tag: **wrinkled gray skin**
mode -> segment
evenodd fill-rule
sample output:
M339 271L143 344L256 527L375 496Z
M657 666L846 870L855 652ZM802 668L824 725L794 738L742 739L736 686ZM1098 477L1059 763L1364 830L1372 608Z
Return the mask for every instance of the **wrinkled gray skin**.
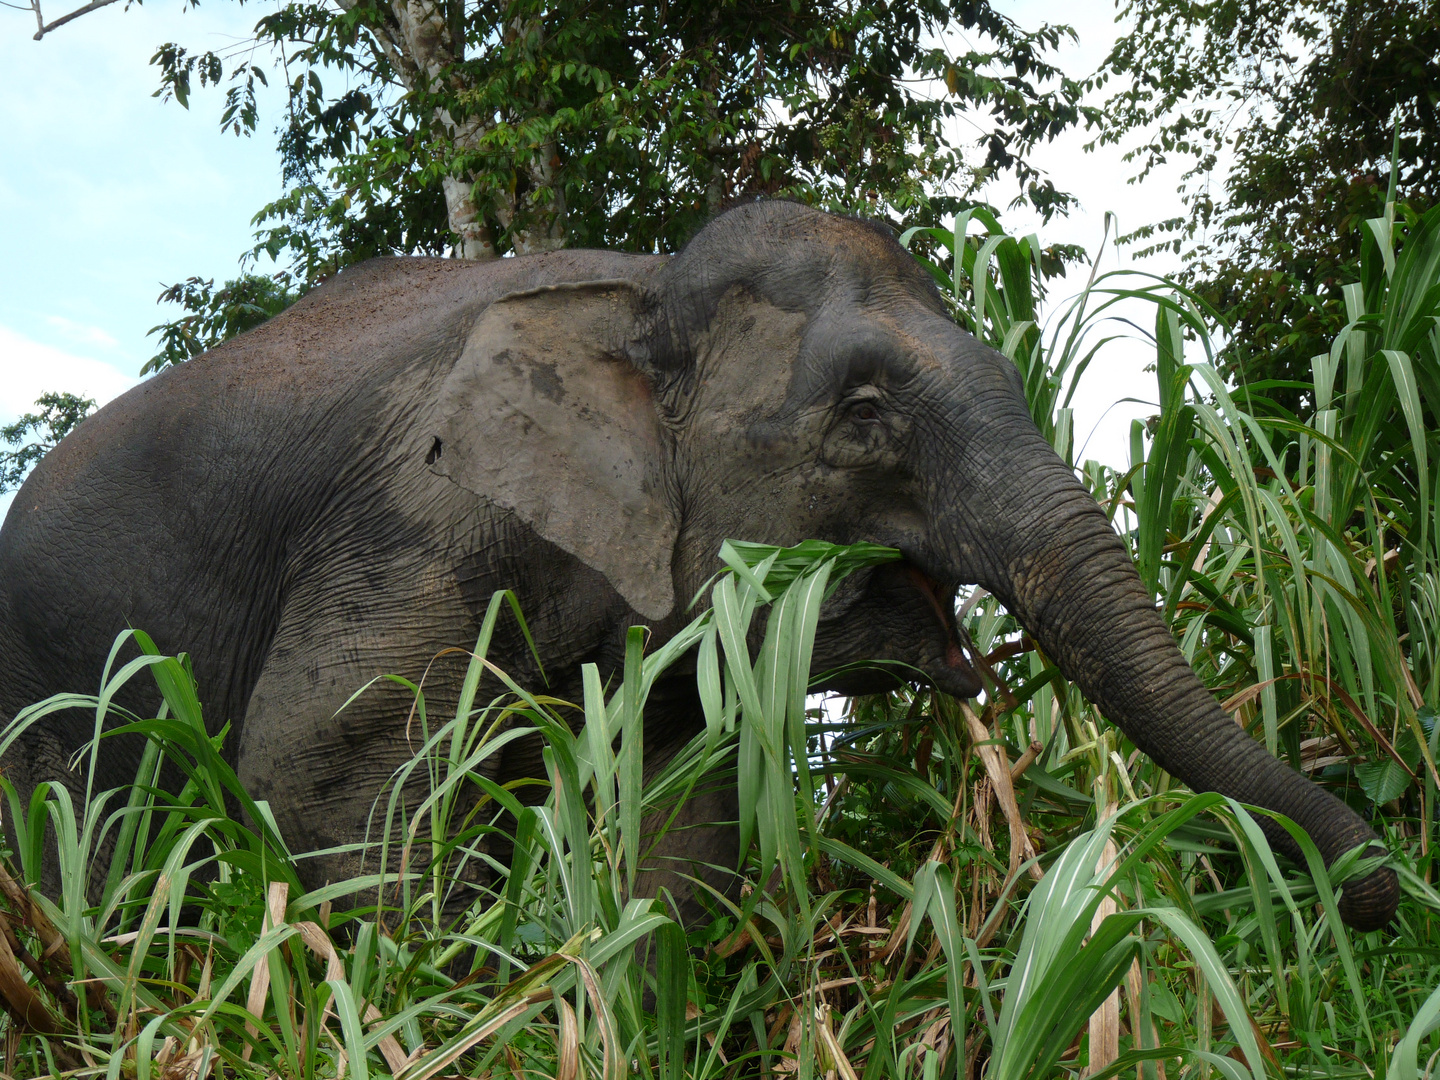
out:
M559 697L580 700L579 665L620 666L625 627L644 621L661 641L686 622L685 602L714 570L721 539L874 541L901 549L907 562L860 573L825 608L816 648L816 671L868 657L905 661L957 696L979 689L954 632L953 600L961 584L980 583L1018 615L1049 656L1145 751L1186 783L1284 812L1305 827L1328 861L1374 835L1354 813L1269 755L1222 712L1184 660L1102 511L1032 426L1014 366L958 328L913 262L882 229L782 202L750 204L716 219L676 258L565 251L487 263L385 258L346 271L277 318L202 358L149 380L88 420L45 459L21 491L0 534L0 719L53 692L93 687L114 636L128 624L148 630L162 649L191 651L210 725L235 722L227 745L251 794L268 800L292 848L305 851L359 839L379 786L412 751L403 727L409 702L398 689L377 689L336 716L354 689L382 671L417 677L443 648L470 646L492 590L515 588ZM34 731L3 763L20 788L61 776L79 793L84 779L63 769L92 720L79 712ZM652 767L699 728L689 673L658 687L647 714L647 755ZM1386 869L1345 887L1341 910L1352 927L1379 927L1394 914L1397 879ZM690 830L668 850L718 865L736 865L734 828ZM454 701L464 657L440 660L427 682L432 716ZM540 685L518 633L502 632L493 655L524 684ZM735 818L735 791L722 783L685 813L696 824ZM106 744L100 787L133 778L138 745ZM500 780L543 775L534 747L514 745L497 769ZM314 883L355 873L355 863L334 857L311 867Z

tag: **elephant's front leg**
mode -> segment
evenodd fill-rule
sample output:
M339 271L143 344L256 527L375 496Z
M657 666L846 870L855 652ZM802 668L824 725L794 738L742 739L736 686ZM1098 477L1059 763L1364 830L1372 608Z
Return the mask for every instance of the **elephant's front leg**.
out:
M345 611L341 589L319 587L292 595L249 702L237 754L239 779L253 798L267 801L284 840L301 859L301 876L311 888L378 870L378 845L385 833L386 801L395 773L423 747L426 735L412 692L382 675L399 675L422 685L430 731L453 715L468 656L463 649L475 639L475 623L463 605L409 596L367 601L363 616ZM427 771L420 768L401 805L410 813L426 794ZM392 822L391 840L402 842L403 822ZM388 854L389 870L399 865L399 849ZM374 849L367 852L354 847L368 839Z
M661 898L687 929L703 925L724 909L715 892L733 901L738 897L742 878L739 874L739 800L733 759L726 759L714 771L698 777L686 800L677 807L673 800L653 810L643 819L644 851L635 886L636 896ZM648 787L690 740L703 732L701 707L691 674L678 677L673 701L661 692L653 692L646 715L644 780Z
M636 880L635 895L642 897L659 897L688 930L707 924L715 915L724 913L724 907L711 890L733 901L738 897L742 880L737 868L739 859L738 794L733 771L727 770L720 774L700 778L693 792L676 813L670 806L652 813L643 820L642 828L647 841L641 868Z

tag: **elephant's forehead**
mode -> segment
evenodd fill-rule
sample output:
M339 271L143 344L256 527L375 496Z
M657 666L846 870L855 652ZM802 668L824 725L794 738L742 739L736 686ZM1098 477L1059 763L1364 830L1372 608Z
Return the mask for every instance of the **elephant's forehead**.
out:
M939 318L906 295L871 294L861 297L836 297L809 321L799 360L811 370L873 366L875 377L905 381L925 371L939 371L944 365L941 359L953 351L953 324Z
M844 280L879 311L888 310L896 311L912 307L943 314L944 305L928 275L916 261L913 255L901 247L889 233L871 224L853 220L830 218L833 244L828 247L831 275L837 285Z
M798 356L809 320L804 312L784 309L755 296L743 288L735 287L725 293L709 326L697 336L695 347L699 395L736 404L783 399L791 378L791 367Z
M802 231L792 230L784 234L762 232L746 237L741 253L723 252L700 276L715 297L731 286L742 283L781 308L815 312L834 303L859 304L879 310L913 307L944 315L944 305L929 279L910 254L892 240L857 222L820 216Z
M863 271L914 276L916 280L926 280L908 252L899 245L890 231L882 225L856 218L822 213L817 213L798 221L787 222L780 226L781 233L793 243L790 250L803 257L808 256L820 261L848 263Z
M793 398L802 385L818 388L817 381L828 383L856 376L855 365L874 367L874 377L908 379L922 371L942 368L943 343L928 338L950 326L912 302L887 304L843 290L811 313L783 307L738 285L725 292L709 325L695 337L695 354L701 392L724 395L729 400Z
M903 358L907 370L938 370L943 366L941 357L949 352L951 326L939 320L930 312L910 303L884 307L872 304L863 314L872 334L887 341L891 352L898 358Z

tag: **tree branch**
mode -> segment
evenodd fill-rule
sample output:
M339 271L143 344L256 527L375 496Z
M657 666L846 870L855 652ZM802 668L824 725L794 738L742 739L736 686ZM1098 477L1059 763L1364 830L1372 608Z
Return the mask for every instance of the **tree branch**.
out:
M116 0L94 0L90 3L48 24L43 22L39 0L34 0L33 6L39 27L32 39L37 41L42 39L45 34L87 13L116 2Z

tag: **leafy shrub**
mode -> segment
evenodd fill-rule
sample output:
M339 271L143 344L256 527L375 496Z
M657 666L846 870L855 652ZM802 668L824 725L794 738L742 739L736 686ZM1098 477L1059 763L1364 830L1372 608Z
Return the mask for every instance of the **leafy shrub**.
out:
M35 464L95 408L95 401L65 392L42 394L36 402L40 412L24 414L11 424L0 427L0 440L17 449L0 451L0 494L18 489ZM38 437L29 442L24 441L31 433Z

